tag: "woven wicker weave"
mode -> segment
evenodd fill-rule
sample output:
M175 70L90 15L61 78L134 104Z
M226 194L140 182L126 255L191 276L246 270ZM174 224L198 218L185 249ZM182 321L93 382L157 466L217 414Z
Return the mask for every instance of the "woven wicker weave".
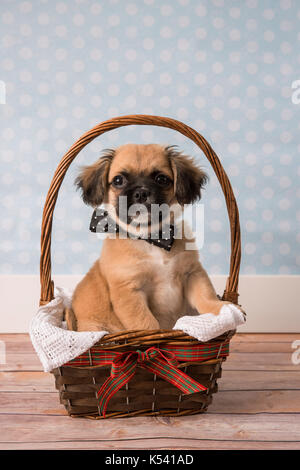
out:
M53 299L53 282L51 278L51 235L53 214L59 190L68 168L79 152L95 138L110 130L129 125L153 125L173 129L194 141L204 153L212 166L222 188L225 197L230 224L231 240L231 248L230 271L222 298L237 304L238 292L237 294L241 252L239 215L237 206L230 182L216 154L206 140L195 130L179 121L166 117L143 115L130 115L110 119L101 123L86 133L72 146L59 163L50 186L44 207L41 234L41 249L40 270L41 290L40 305L46 304ZM212 394L217 391L216 379L221 376L221 365L224 359L217 354L215 359L201 362L190 362L180 363L180 368L207 388L206 392L194 393L185 396L175 387L148 371L138 368L134 376L126 386L117 392L109 402L106 417L124 417L139 415L180 415L193 414L205 411L212 400ZM52 371L56 380L56 387L59 391L61 400L70 415L103 418L98 408L97 391L109 375L111 366L93 366L93 358L91 355L91 365L78 367L63 366ZM100 348L121 351L138 349L144 351L152 346L176 344L186 345L199 344L197 340L179 331L157 330L153 331L128 331L104 337L99 344ZM228 342L234 333L232 331L210 341L209 344L217 343L221 345Z

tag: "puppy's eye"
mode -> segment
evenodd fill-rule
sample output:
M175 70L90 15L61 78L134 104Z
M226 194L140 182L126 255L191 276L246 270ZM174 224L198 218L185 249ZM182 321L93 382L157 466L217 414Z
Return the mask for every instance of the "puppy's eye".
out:
M126 178L122 175L120 174L115 176L112 181L112 185L117 188L119 188L123 187L126 183Z
M161 173L162 174L158 174L155 178L155 182L161 186L167 186L169 185L171 181L169 177Z

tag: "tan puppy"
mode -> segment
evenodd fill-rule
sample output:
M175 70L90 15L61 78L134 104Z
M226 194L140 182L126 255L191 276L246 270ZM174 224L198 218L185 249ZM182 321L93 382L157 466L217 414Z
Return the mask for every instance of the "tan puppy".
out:
M68 328L80 331L106 330L113 333L121 330L150 329L171 329L178 318L184 315L210 312L217 315L225 302L219 300L205 270L199 262L197 251L186 249L188 240L184 238L175 240L169 252L142 239L122 238L118 235L114 239L109 236L104 240L101 256L76 288L72 299L72 308L66 312ZM127 227L134 218L126 213L127 220L120 216L119 196L127 196L128 207L133 204L144 204L149 215L144 222L144 229L148 234L151 227L150 211L153 204L182 205L192 203L201 197L201 190L207 179L205 173L195 165L192 159L175 150L174 146L166 147L155 144L144 145L126 144L115 150L108 150L102 158L92 165L84 168L77 180L77 185L81 189L84 202L94 207L108 202L116 211L114 216L120 227Z

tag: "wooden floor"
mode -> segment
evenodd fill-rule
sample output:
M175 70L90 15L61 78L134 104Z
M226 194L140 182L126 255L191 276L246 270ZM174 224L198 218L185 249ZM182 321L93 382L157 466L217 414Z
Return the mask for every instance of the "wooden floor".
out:
M6 343L6 364L0 364L0 449L264 449L300 449L300 365L292 364L292 342L296 339L300 340L300 334L236 335L231 343L231 355L224 365L223 376L219 381L219 391L214 397L214 401L206 414L176 418L144 417L95 421L68 417L58 400L58 395L54 388L54 376L42 372L41 366L27 335L23 334L0 335L0 340Z

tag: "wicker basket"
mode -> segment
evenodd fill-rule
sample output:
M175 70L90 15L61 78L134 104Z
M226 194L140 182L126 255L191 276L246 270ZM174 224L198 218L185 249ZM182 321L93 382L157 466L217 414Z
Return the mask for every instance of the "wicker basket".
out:
M180 331L156 330L154 331L127 331L112 335L107 335L96 345L77 359L52 371L54 375L61 402L71 416L77 416L93 418L124 417L140 415L163 415L174 416L201 413L205 411L212 400L212 394L217 391L217 380L221 375L221 366L229 352L229 341L235 332L231 331L206 343L202 343ZM95 138L108 131L127 125L153 125L173 129L194 141L204 153L211 164L220 183L226 200L231 232L231 250L230 271L222 299L236 304L241 251L239 217L236 201L228 178L217 156L208 143L198 132L177 120L165 117L142 115L129 115L111 119L103 122L84 134L70 149L64 156L58 166L50 186L44 207L41 234L41 257L40 266L41 294L40 305L44 305L53 299L54 286L51 277L51 234L53 215L59 189L69 165L84 147ZM112 362L99 362L99 357L106 357L103 351L108 351L111 357L122 357L127 365L130 358L133 365L132 373L114 393L110 393L106 385L111 378ZM202 388L187 392L175 386L174 382L165 379L164 373L158 373L145 365L149 364L150 354L160 356L163 362L162 366L172 368L174 375L179 374L184 380L197 382ZM165 358L174 355L170 350L184 352L197 350L200 355L191 360L183 356L173 360ZM100 405L100 392L102 397L108 395L105 413Z

